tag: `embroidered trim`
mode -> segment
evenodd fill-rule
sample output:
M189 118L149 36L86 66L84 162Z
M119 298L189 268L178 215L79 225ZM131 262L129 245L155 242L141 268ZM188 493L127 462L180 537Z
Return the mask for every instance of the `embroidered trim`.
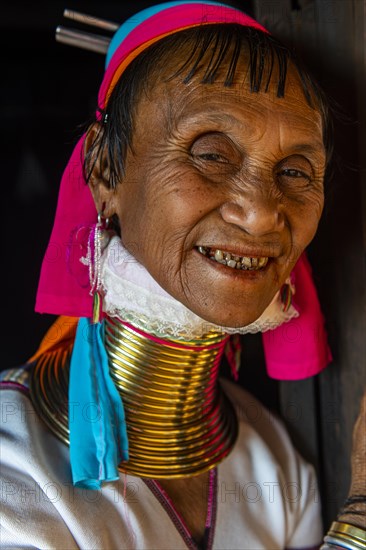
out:
M160 503L165 510L170 519L187 546L191 550L211 550L213 542L216 523L217 501L217 476L218 478L217 467L209 471L209 490L207 502L207 509L205 525L205 532L202 543L198 543L192 536L184 520L177 510L169 496L157 480L151 479L145 479L143 480L152 493Z

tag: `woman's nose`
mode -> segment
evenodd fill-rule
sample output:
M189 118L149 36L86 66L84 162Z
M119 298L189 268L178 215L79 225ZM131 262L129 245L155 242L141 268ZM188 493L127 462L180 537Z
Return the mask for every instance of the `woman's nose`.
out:
M236 199L229 200L220 207L221 215L225 222L238 226L247 233L252 236L259 237L268 234L282 231L285 225L285 217L281 202L275 198L262 195L248 198L241 196Z

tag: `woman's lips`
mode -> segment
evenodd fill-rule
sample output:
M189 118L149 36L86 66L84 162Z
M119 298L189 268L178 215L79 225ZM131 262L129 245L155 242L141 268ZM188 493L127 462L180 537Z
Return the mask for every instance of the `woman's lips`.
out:
M233 269L248 271L259 271L264 269L267 265L269 260L269 256L241 256L225 250L217 248L205 246L197 246L196 248L199 253L213 261Z

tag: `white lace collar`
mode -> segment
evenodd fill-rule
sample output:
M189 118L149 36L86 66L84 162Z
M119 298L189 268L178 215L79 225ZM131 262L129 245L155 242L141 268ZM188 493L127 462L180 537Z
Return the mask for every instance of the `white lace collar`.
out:
M103 304L103 311L109 315L131 323L137 328L161 338L174 339L194 339L199 338L211 331L217 331L229 334L240 333L240 334L262 332L275 328L281 324L299 315L292 305L284 313L279 291L275 296L271 303L256 321L244 327L237 328L223 327L208 322L198 316L181 303L167 293L152 277L148 272L123 246L119 237L114 235L105 249L102 258L102 282L105 293Z

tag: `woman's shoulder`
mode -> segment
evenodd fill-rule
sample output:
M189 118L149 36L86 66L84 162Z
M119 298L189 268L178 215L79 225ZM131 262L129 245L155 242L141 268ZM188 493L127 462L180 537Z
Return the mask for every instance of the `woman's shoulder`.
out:
M304 476L313 476L313 467L304 460L297 451L293 444L283 421L277 413L268 408L253 395L237 384L227 379L219 379L225 393L235 408L239 426L238 446L242 451L258 457L257 465L263 461L267 468L268 464L272 464L274 469L281 470L285 478L296 478Z
M221 384L225 393L235 408L238 420L238 438L232 451L220 467L221 482L219 486L219 498L224 502L235 502L236 506L242 505L244 515L251 517L250 525L257 525L258 517L265 518L269 522L273 521L271 532L280 534L286 533L286 548L302 548L305 540L308 546L319 544L322 532L320 517L320 504L314 467L304 460L294 447L283 422L277 414L270 410L251 394L238 385L226 379L220 379ZM225 507L224 512L228 521L233 508Z
M65 508L68 502L68 492L72 484L68 463L68 449L51 432L37 414L33 406L27 386L25 372L12 372L3 373L3 380L0 384L1 406L0 434L1 440L1 483L3 489L0 496L2 510L1 525L2 540L0 546L4 548L23 548L60 547L73 549L78 547L64 523L60 514L60 506Z

